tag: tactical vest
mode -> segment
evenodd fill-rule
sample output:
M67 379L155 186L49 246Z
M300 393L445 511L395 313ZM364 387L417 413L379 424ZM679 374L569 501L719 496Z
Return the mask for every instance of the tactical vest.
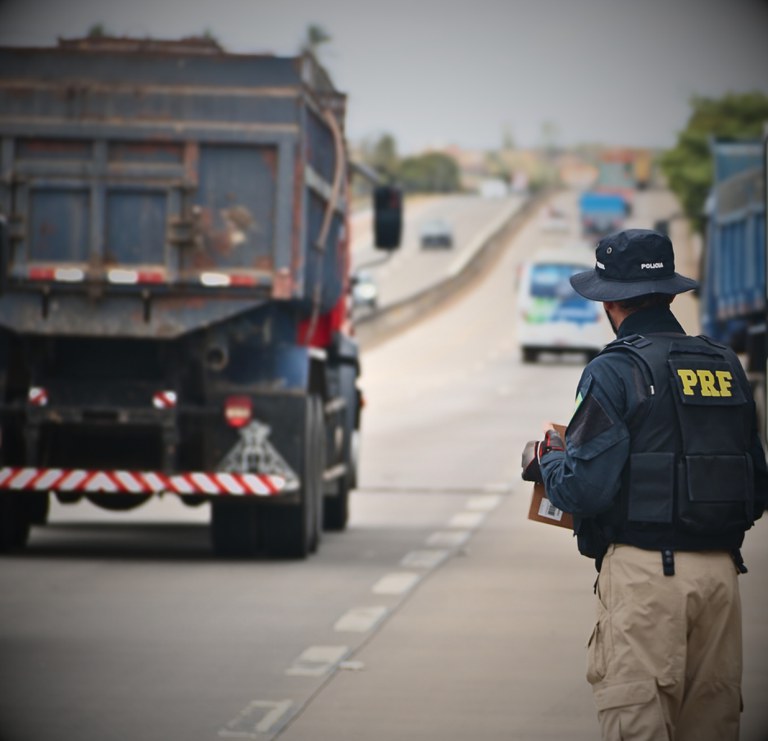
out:
M656 334L645 336L636 335L610 343L603 351L629 353L639 365L647 382L646 397L629 425L631 443L629 460L623 471L621 493L613 510L597 520L607 542L624 543L643 548L692 550L739 549L744 533L753 523L754 475L750 453L753 417L753 407L748 381L733 351L704 337L689 337L677 334Z

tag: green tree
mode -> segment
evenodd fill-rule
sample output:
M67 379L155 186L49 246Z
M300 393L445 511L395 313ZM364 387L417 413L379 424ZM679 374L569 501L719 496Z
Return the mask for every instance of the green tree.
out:
M96 23L91 26L87 31L86 36L91 39L98 39L107 37L112 35L106 27L101 23Z
M709 143L711 138L752 139L761 137L764 123L768 120L768 95L758 92L739 94L729 94L717 99L695 96L691 102L692 111L685 129L679 133L675 147L665 152L661 157L660 164L671 188L680 202L684 213L696 231L703 234L704 224L703 208L713 179L713 166Z
M460 169L454 158L443 153L431 152L418 156L405 158L400 164L399 173L399 179L407 190L425 192L454 192L461 189Z

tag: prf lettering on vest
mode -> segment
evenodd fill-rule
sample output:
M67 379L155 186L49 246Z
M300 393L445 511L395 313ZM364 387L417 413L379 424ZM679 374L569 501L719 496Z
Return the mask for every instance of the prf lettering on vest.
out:
M705 397L731 397L732 375L730 371L712 371L704 369L693 370L689 369L676 369L682 383L684 396L699 395Z

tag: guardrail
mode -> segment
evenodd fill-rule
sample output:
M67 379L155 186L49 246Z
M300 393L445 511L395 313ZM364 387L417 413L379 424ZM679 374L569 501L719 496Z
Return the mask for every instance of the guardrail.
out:
M452 265L445 279L408 297L376 310L355 320L355 335L361 348L365 350L383 342L406 328L428 317L437 310L448 300L475 283L494 264L509 240L551 195L552 191L543 190L531 197L510 214L506 214L496 223L490 224L487 231L478 236L476 245Z

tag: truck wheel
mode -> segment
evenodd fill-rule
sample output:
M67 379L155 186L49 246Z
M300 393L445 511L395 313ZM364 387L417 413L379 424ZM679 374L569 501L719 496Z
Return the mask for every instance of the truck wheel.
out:
M348 521L349 499L350 491L357 486L358 452L358 433L356 429L356 424L358 409L358 392L356 386L357 371L352 365L340 368L340 379L341 391L346 404L344 419L342 453L341 457L346 469L344 475L333 484L336 490L333 495L324 498L324 529L330 531L343 531L346 527Z
M48 492L32 492L25 495L27 513L30 524L35 525L46 525L49 511L49 496Z
M29 536L30 524L28 509L22 495L16 492L0 491L0 553L6 553L21 549L26 545Z
M342 449L342 460L346 468L345 473L334 482L335 494L324 497L324 509L323 526L326 531L343 531L346 527L348 519L349 499L350 490L353 488L352 483L355 479L356 466L355 455L355 448L353 444L354 429L345 424L344 431L344 439Z
M330 531L343 531L346 527L348 519L349 485L347 474L346 473L335 482L336 490L336 495L325 497L324 506L324 529Z
M263 508L261 513L267 552L272 556L303 559L318 548L322 519L322 477L325 455L323 418L320 398L313 396L307 400L303 444L297 473L302 483L299 493L300 502L291 506L277 504Z
M225 557L247 557L256 555L259 551L261 546L259 509L258 503L247 497L218 497L212 501L211 510L211 538L214 551L217 555Z
M535 348L527 347L522 348L522 359L524 363L535 363L538 359L538 352Z
M316 429L314 434L313 443L315 457L314 470L311 480L315 488L311 499L313 503L314 511L312 540L310 549L312 553L318 550L322 537L325 512L324 503L324 474L327 456L325 420L322 399L314 396Z

